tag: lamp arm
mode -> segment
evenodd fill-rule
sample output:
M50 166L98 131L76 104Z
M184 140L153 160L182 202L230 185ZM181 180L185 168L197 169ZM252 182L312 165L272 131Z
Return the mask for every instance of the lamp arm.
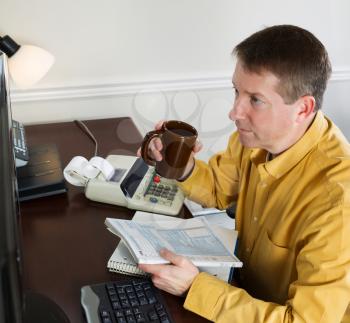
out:
M10 36L6 35L3 37L0 36L0 50L4 52L9 58L15 54L18 50L20 47Z

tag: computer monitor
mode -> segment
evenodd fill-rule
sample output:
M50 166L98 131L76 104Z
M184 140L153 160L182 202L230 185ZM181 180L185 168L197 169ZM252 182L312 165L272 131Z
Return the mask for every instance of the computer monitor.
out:
M22 283L22 263L20 229L20 209L18 199L18 189L17 184L15 159L13 146L12 127L12 121L7 63L6 56L0 50L0 323L47 323L51 322L60 323L65 323L69 322L68 318L60 308L55 303L45 296L34 292L24 291Z

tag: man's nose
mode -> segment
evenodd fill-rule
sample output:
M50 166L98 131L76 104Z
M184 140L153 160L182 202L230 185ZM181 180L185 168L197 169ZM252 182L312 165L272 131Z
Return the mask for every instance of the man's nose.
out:
M246 113L243 105L241 101L239 100L235 100L233 104L233 106L230 112L229 113L229 118L233 121L245 119L245 115Z

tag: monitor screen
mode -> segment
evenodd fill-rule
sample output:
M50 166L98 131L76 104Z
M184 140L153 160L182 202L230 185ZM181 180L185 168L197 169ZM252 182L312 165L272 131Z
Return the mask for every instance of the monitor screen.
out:
M15 159L13 143L11 107L10 100L9 82L6 56L0 50L0 323L69 323L69 319L58 305L49 298L44 295L31 291L22 289L22 268L21 251L20 228L20 210L19 206Z
M21 259L19 237L19 209L17 189L15 160L12 139L12 124L6 56L0 51L0 276L0 322L22 322L22 310L23 304L21 282Z

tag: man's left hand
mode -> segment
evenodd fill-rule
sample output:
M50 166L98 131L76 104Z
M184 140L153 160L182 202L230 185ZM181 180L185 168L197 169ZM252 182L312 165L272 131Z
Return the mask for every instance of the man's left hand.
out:
M198 268L187 258L176 254L166 249L161 249L160 254L164 259L168 260L171 264L162 265L158 265L140 264L139 268L146 272L152 274L152 279L153 283L156 287L168 292L174 295L180 296L185 294L189 289L192 283L199 272Z

